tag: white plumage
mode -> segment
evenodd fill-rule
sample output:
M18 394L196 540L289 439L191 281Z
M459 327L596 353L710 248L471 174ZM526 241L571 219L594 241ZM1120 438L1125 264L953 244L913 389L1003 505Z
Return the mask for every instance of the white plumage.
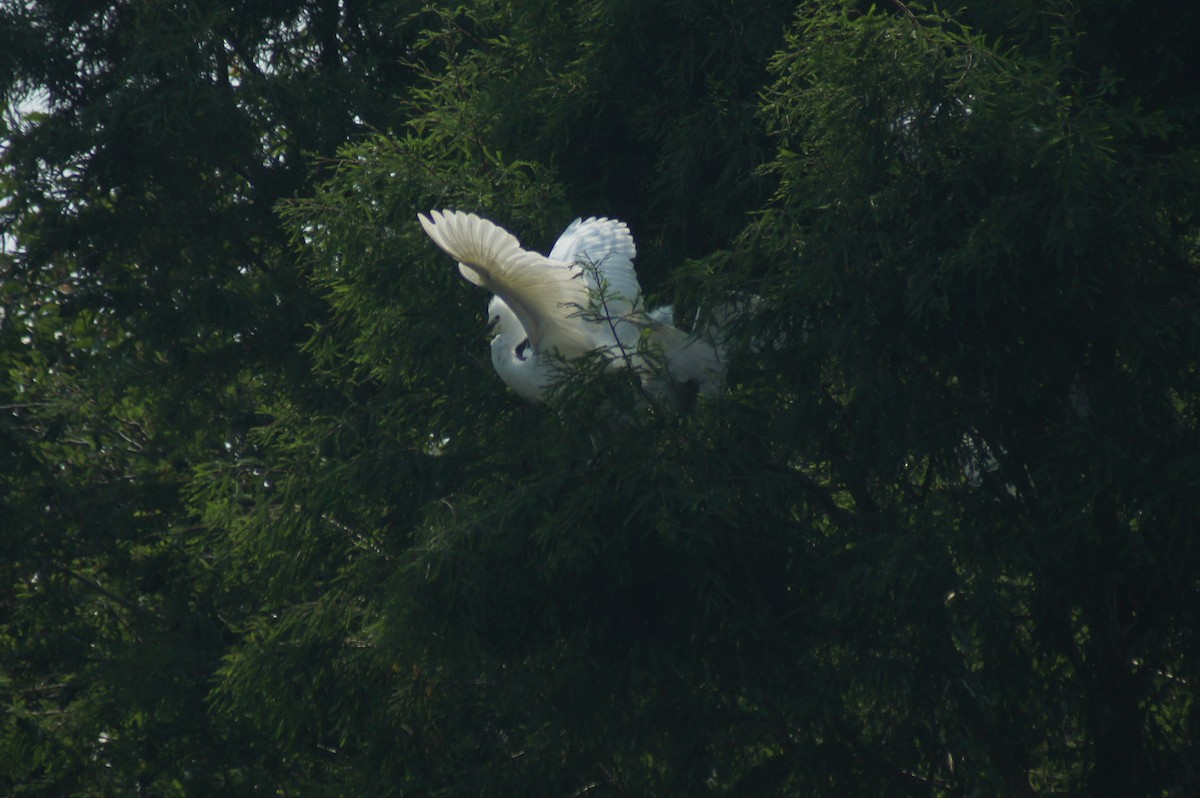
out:
M633 261L637 249L625 223L605 218L576 219L563 232L548 257L522 248L518 240L504 229L476 215L454 211L435 211L417 217L428 236L459 263L459 271L467 280L495 294L489 305L489 322L497 331L491 347L494 369L515 392L532 401L540 401L553 381L554 354L568 361L599 350L615 367L630 366L639 370L645 388L661 398L672 382L713 394L724 374L720 354L712 343L680 331L671 324L670 308L645 313ZM639 353L639 340L645 334L651 348L660 348L670 381L652 373Z

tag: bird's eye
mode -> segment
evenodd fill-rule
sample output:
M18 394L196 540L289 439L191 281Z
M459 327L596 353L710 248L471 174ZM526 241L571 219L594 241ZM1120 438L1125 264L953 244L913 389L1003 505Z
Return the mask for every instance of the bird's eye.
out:
M528 351L530 347L530 342L528 338L526 338L516 347L515 352L516 357L521 361L525 361L528 355Z

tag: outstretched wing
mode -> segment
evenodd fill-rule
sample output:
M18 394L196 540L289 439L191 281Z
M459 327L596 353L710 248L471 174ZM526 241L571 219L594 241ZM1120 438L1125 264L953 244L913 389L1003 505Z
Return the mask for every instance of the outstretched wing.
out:
M598 292L604 282L604 297L611 318L618 319L627 316L640 307L641 293L633 263L636 253L636 246L625 222L604 218L591 217L585 220L577 219L568 226L552 249L548 259L568 263L582 268L591 291Z
M502 298L519 320L537 351L557 350L566 358L577 356L595 348L590 325L580 325L575 317L578 308L588 303L587 285L575 266L553 261L538 253L525 250L514 236L493 223L476 215L454 211L431 211L428 217L419 213L418 218L424 230L438 246L459 262L459 270L466 279Z

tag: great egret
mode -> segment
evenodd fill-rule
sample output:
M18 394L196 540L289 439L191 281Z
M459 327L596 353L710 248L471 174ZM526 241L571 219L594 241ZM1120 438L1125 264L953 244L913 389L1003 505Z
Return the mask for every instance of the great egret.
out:
M608 358L612 367L635 367L644 387L658 399L666 395L674 383L709 395L717 391L724 373L719 350L709 341L674 328L670 308L645 312L633 262L637 250L626 223L606 218L577 219L568 226L547 256L522 248L516 237L488 220L467 212L433 211L417 216L424 230L440 248L459 262L459 271L466 280L495 294L489 303L489 326L496 330L490 348L494 367L506 384L524 398L541 402L552 382L557 358L570 361L596 351ZM659 352L669 380L648 365L640 346Z

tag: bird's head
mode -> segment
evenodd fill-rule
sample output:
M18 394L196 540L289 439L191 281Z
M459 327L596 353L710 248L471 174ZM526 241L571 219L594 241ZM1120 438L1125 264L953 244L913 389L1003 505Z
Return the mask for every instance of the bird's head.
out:
M520 342L528 337L524 328L516 315L501 297L493 297L488 308L488 323L485 329L485 335L491 336L493 347L500 346L516 347Z

